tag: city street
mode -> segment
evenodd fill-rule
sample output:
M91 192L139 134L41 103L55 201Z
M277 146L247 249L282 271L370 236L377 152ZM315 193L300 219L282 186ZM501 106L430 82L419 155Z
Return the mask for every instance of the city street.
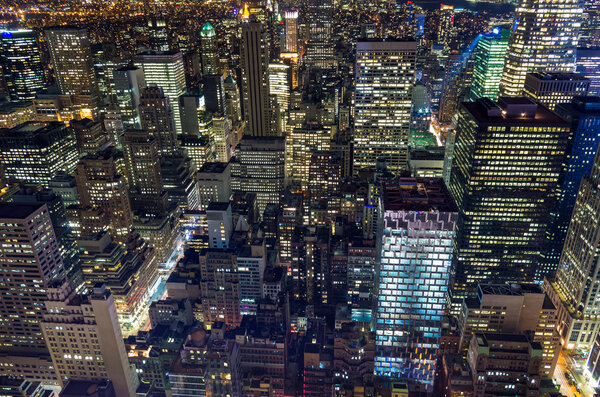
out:
M593 389L588 385L588 381L584 379L582 371L576 371L577 368L581 368L581 366L585 365L585 360L581 359L577 360L565 352L561 352L555 371L554 376L555 380L560 384L560 392L569 397L593 397ZM581 384L580 388L581 392L578 392L574 386L569 385L568 381L565 375L565 372L569 372L569 370L575 379L575 384Z

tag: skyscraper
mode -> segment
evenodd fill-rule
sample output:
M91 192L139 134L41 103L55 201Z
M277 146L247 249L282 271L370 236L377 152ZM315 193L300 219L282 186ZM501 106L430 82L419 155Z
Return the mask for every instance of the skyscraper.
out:
M244 136L236 148L231 170L231 186L233 191L248 192L256 193L259 215L263 213L267 204L280 202L280 196L285 184L285 140L281 137L262 137Z
M237 326L241 323L240 300L240 289L238 273L237 257L232 249L222 249L210 248L202 251L200 255L200 266L202 277L200 284L203 311L205 323L214 324L214 322L223 322L229 326Z
M175 123L175 130L177 134L183 134L179 102L179 97L185 93L186 89L186 85L184 69L183 56L181 52L170 51L168 52L148 52L139 54L133 58L135 65L141 67L144 72L145 81L147 85L154 84L163 89L164 95L169 98L173 112L173 116Z
M600 143L600 97L576 97L569 103L556 105L555 112L570 123L571 132L564 165L564 175L561 182L560 191L556 210L553 219L552 228L548 237L549 245L540 271L546 275L552 274L557 268L577 194L578 189L583 177L591 173L597 148Z
M298 11L287 11L284 13L285 27L285 39L284 52L293 53L298 53L298 29L297 25L298 17Z
M142 68L134 66L129 66L118 69L113 72L113 76L114 86L118 109L122 123L124 128L141 128L138 108L140 101L141 91L146 85Z
M288 138L288 145L291 145L290 151L291 157L286 160L289 162L288 166L291 170L290 174L293 180L300 182L301 187L307 192L309 188L309 175L311 160L313 153L330 149L330 139L331 141L330 131L322 128L316 125L307 125L303 128L295 128Z
M368 168L374 169L378 158L383 156L390 171L397 172L407 167L408 145L412 99L412 88L415 76L416 54L417 44L413 41L359 41L357 45L356 66L354 155L355 169Z
M588 92L589 95L600 96L600 47L590 48L580 48L577 49L576 62L576 72L590 80L590 84Z
M598 295L599 269L597 265L600 251L600 200L597 193L600 186L600 155L597 154L590 174L583 177L581 181L559 263L554 279L551 286L550 294L557 306L562 307L562 317L563 321L559 330L564 339L565 346L569 349L575 347L591 347L600 326L600 320L597 315L600 305Z
M80 155L84 155L89 153L93 154L110 144L111 137L104 132L101 123L92 121L91 119L86 118L81 120L72 120L70 123L70 128L75 137L77 148Z
M78 163L75 175L81 208L90 208L103 211L108 219L108 226L113 237L126 238L132 229L133 219L125 177L119 171L116 163L118 154L110 147L100 152L83 157Z
M327 68L337 66L337 61L334 56L332 35L333 25L334 5L332 0L309 0L307 5L306 20L308 27L308 41L306 45L306 52L304 56L304 62L309 66L319 68Z
M219 74L211 74L203 76L204 89L203 93L205 102L206 110L215 113L222 115L226 115L226 100L223 75Z
M500 85L500 95L507 96L519 96L523 90L526 74L533 71L561 71L568 72L573 70L581 18L583 0L567 0L561 3L550 0L520 0L517 9L517 13L509 42L506 59Z
M568 103L575 97L586 96L591 81L576 73L558 72L535 72L533 73L527 73L524 85L523 95L547 107L551 110L555 109L556 105L564 103Z
M161 214L165 210L166 206L167 198L163 188L163 182L159 158L159 146L158 141L150 131L142 130L129 130L124 133L122 140L128 183L131 189L130 193L133 210L142 210L157 215Z
M495 28L494 33L483 35L479 40L474 51L474 64L473 79L471 87L470 100L475 100L482 97L487 97L493 100L497 99L500 81L503 70L510 31L507 29L502 29L498 32Z
M441 178L397 178L385 182L383 188L383 229L380 238L380 266L378 270L378 299L377 308L375 374L383 376L404 379L433 386L436 368L437 352L441 335L441 325L449 282L458 217L457 210Z
M584 0L582 22L580 40L582 46L590 48L600 46L600 4L594 0Z
M0 271L5 275L0 286L2 297L0 301L0 352L17 353L42 354L48 353L40 325L43 319L46 290L54 282L64 277L63 263L47 206L39 203L33 204L0 203L0 239L3 243L0 247Z
M437 37L437 43L444 45L447 49L453 36L454 12L454 6L444 4L440 4L440 9L438 12L439 17Z
M275 97L280 111L287 111L290 105L290 95L291 91L290 74L290 65L283 63L269 63L269 83L270 95Z
M237 124L242 118L241 111L241 104L239 91L236 80L235 81L231 75L224 80L224 88L226 96L226 101L227 113L231 118L233 122Z
M48 290L48 298L45 303L46 314L41 325L60 382L64 385L72 380L93 380L98 381L110 379L118 396L134 397L138 379L129 363L117 317L114 299L110 291L106 290L105 285L95 286L90 295L77 295L66 283Z
M270 117L269 77L268 72L269 53L268 46L267 37L261 22L250 21L243 24L242 29L242 82L244 119L246 122L247 134L254 136L273 136Z
M74 171L78 156L76 141L72 134L63 123L57 122L44 123L36 122L28 122L19 125L9 130L0 131L0 163L3 167L5 177L17 181L47 185L51 178L61 171L70 172Z
M89 37L87 30L85 29L70 27L57 27L45 29L45 35L48 45L59 89L62 94L73 95L91 95L93 101L98 93L98 88L93 66L93 62Z
M159 87L153 86L142 89L139 101L139 112L142 129L149 131L157 142L160 153L170 153L174 151L177 146L177 137L176 139L174 116L172 106L169 98L165 96L163 90Z
M140 325L140 320L143 320L158 279L157 258L155 249L150 247L146 241L136 236L126 240L126 246L114 241L108 232L103 231L88 238L78 239L77 243L80 248L81 264L87 288L91 290L98 284L104 284L110 290L115 303L118 322L124 332L135 333Z
M219 56L218 52L216 32L210 22L206 22L200 32L201 40L201 51L202 73L203 75L210 74L215 74L219 73L218 60Z
M38 44L38 37L35 31L27 29L9 29L5 30L0 30L0 66L10 98L14 101L29 100L34 98L37 91L44 87L45 82Z
M501 97L497 104L486 98L481 98L474 102L464 102L459 110L449 188L459 210L459 223L453 274L453 296L474 295L477 283L532 282L535 278L546 244L546 235L557 198L569 132L569 124L550 110L525 98L511 98Z

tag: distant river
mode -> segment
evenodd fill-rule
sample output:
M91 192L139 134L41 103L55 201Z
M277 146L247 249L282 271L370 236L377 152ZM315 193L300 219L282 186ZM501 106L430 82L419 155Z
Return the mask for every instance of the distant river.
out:
M475 1L459 0L413 0L414 3L426 9L432 9L439 8L441 2L442 3L455 6L455 8L463 8L478 11L488 11L492 13L507 13L512 12L516 7L512 4L499 4Z

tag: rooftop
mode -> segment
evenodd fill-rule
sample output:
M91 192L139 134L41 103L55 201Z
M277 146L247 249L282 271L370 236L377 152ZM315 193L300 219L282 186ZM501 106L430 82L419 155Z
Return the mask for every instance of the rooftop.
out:
M462 106L481 124L497 124L534 125L568 125L567 121L562 118L544 106L536 103L525 97L500 97L497 104L487 98L481 98L474 102L463 102Z
M43 203L14 203L0 202L0 218L5 219L25 219L45 204Z
M199 173L223 173L226 169L229 164L230 163L224 162L205 162L201 167L198 172Z
M212 202L208 204L207 211L226 211L230 205L230 202Z
M456 212L456 207L444 183L442 178L423 178L401 177L394 177L394 178L383 181L383 195L384 207L386 211L392 210L427 211Z
M26 108L31 107L33 103L30 101L20 101L18 102L8 102L0 103L0 114L7 114Z
M547 81L570 81L574 80L583 81L589 80L582 75L577 73L571 72L533 72L529 74L534 78Z
M479 294L504 295L522 296L527 293L534 294L532 293L540 294L544 294L540 286L536 284L516 283L511 284L479 284Z

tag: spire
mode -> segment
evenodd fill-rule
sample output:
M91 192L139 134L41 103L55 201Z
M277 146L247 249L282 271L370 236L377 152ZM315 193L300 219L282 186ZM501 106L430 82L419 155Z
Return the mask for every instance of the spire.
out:
M206 22L201 31L201 37L214 37L215 35L215 31L213 27L210 23L211 22Z
M249 19L250 15L249 8L248 10L248 5L246 2L244 5L244 9L242 14L242 18L245 19Z

